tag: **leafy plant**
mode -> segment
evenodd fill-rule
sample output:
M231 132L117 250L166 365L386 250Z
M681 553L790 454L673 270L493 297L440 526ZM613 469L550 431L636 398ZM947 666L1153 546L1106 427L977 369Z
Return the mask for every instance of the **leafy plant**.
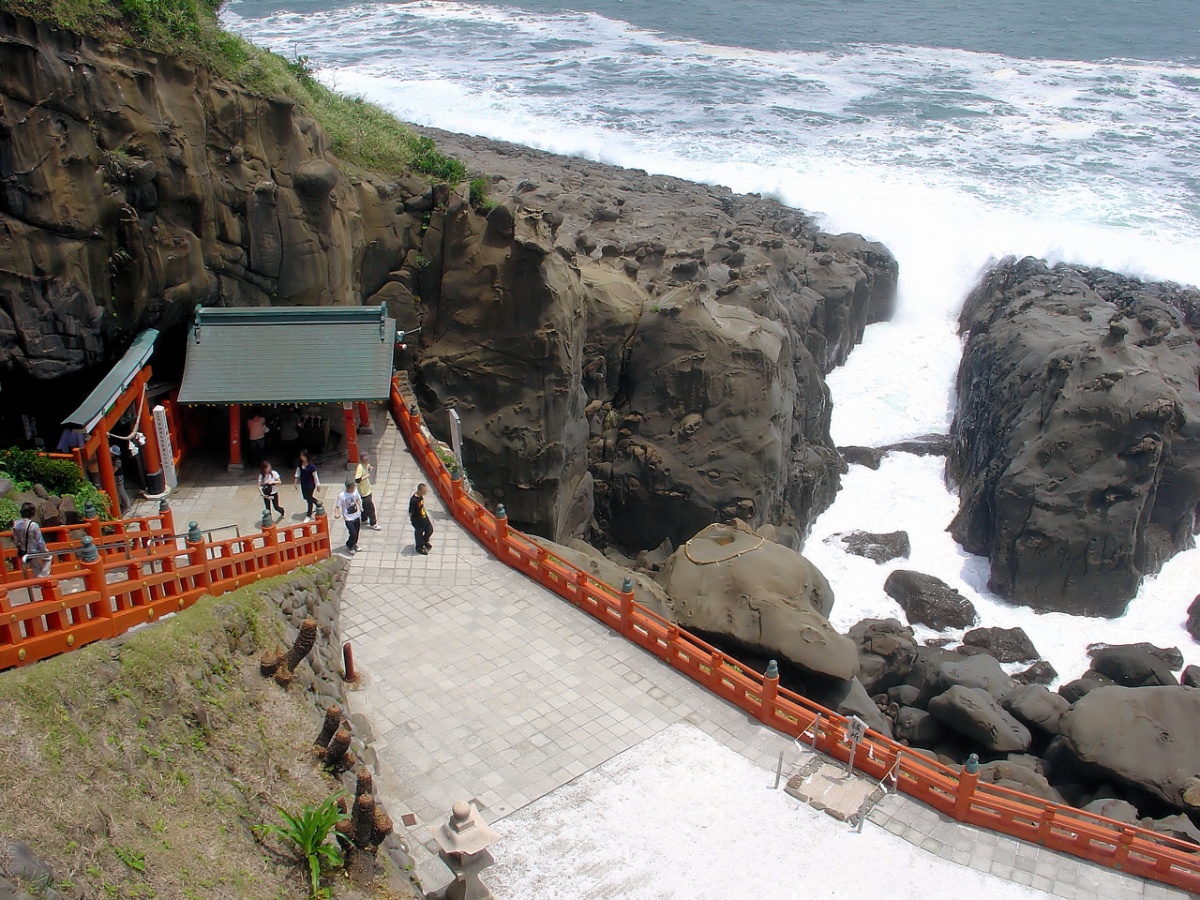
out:
M328 798L320 804L306 806L295 817L282 809L278 810L286 825L263 824L254 827L262 834L270 834L278 837L292 845L299 859L307 865L313 897L321 897L323 893L320 883L323 866L337 867L343 864L342 854L338 844L327 842L337 823L350 818L337 807L337 795Z
M486 178L480 177L476 177L470 181L469 190L469 196L471 204L476 207L484 207L489 208L495 205L495 201L490 201L488 197L489 184Z
M75 463L71 460L50 458L41 454L34 450L23 450L15 447L0 452L0 471L6 472L13 480L40 484L53 494L60 495L71 494L89 484Z
M117 845L113 847L113 852L118 858L122 862L131 869L140 873L145 873L146 867L143 853Z
M440 460L449 473L453 476L462 472L462 468L452 451L444 447L438 446L435 451Z
M0 498L0 530L7 530L11 529L13 521L19 518L20 512L18 504L10 499L4 498Z

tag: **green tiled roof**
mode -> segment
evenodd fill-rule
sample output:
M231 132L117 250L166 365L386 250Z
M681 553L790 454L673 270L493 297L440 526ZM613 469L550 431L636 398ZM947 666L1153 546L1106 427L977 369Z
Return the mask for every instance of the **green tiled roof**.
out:
M152 328L140 333L123 356L84 401L61 423L66 426L78 428L90 433L147 362L152 354L159 332Z
M395 337L395 321L387 317L386 305L375 307L306 307L198 308L188 342L186 364L178 401L186 404L287 403L348 402L386 399L390 393Z

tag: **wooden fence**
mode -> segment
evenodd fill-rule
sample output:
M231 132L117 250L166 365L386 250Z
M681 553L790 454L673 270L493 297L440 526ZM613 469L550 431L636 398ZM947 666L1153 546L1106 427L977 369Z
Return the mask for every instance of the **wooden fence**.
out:
M620 591L575 566L556 558L470 496L460 479L452 478L437 453L414 404L411 409L399 380L394 380L390 400L392 413L413 454L455 518L496 557L564 598L719 696L778 731L811 744L816 749L844 762L851 757L846 718L780 686L778 677L768 678L635 602L632 591ZM1129 873L1200 893L1200 847L1127 824L999 786L979 783L977 774L944 765L871 730L854 755L854 767L873 778L895 784L896 788L959 821L991 829Z
M155 516L104 522L94 518L77 525L43 528L51 565L47 576L35 577L13 546L11 531L0 535L0 670L25 665L106 638L117 636L135 626L192 606L203 594L218 594L329 557L330 543L326 516L318 516L313 522L265 527L253 534L214 538L222 529L177 534L171 511L166 510Z

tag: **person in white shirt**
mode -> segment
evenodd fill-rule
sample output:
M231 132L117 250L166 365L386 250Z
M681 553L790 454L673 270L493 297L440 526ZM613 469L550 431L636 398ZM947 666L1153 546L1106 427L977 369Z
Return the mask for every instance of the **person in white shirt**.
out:
M358 491L353 476L345 479L345 486L343 491L339 493L335 503L335 518L344 518L348 533L347 541L345 546L348 553L356 553L361 523L362 509L362 498Z
M269 461L263 460L260 467L260 472L258 476L258 484L264 503L265 511L269 513L273 505L278 514L278 518L283 519L285 512L279 501L279 487L281 483L281 479L277 471L272 468Z

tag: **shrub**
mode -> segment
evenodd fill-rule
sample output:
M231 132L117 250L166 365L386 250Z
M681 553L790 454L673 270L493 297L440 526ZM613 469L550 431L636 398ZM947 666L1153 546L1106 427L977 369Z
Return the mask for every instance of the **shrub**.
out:
M337 796L327 798L322 804L305 806L296 817L281 809L279 812L286 824L282 826L271 824L255 826L260 833L273 834L291 844L299 859L307 865L313 898L323 896L320 880L323 866L327 864L333 867L342 865L343 859L339 845L327 841L338 823L350 817L337 807Z
M42 485L48 492L60 496L72 494L90 485L73 461L47 457L34 450L23 450L15 447L0 452L0 470L8 473L12 480Z
M20 515L20 510L18 504L14 501L7 498L0 498L0 531L6 531L11 529L13 523Z

